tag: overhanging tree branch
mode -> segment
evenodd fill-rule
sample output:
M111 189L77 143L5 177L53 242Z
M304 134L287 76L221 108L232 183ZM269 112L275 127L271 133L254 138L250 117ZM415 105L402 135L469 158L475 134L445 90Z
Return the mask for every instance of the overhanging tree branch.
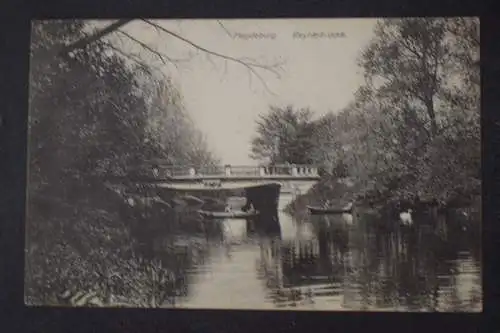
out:
M153 27L158 31L168 34L188 44L197 50L216 57L229 61L234 62L248 69L250 73L256 76L268 92L272 93L266 82L256 70L260 69L268 71L280 78L281 76L278 70L282 67L280 62L270 65L266 65L251 61L248 57L238 58L226 55L213 51L201 46L178 34L165 28L158 24L146 19L140 19L145 23ZM119 28L132 21L132 19L122 19L111 24L99 31L66 46L58 53L64 57L76 50L85 48L89 44L96 41L113 32L118 32L125 36L143 48L157 56L166 65L165 59L175 65L176 62L185 61L190 59L172 59L166 55L154 49L137 38L119 29ZM130 57L123 51L118 51L117 47L112 47L115 51L141 65L143 65L141 61L136 57ZM106 43L109 47L111 43Z
M254 69L250 67L254 67L264 69L273 72L277 77L281 76L279 72L274 68L279 66L279 64L272 65L270 66L257 63L253 62L245 61L249 58L242 58L246 60L244 60L230 56L225 55L205 48L183 37L178 34L167 29L157 24L146 19L141 20L156 28L164 32L185 42L195 48L206 53L231 61L238 63L248 68L248 69L252 70Z
M175 61L166 55L155 50L151 47L145 43L141 41L129 34L121 30L117 29L118 30L116 31L125 36L145 49L157 56L163 63L163 64L167 65L167 61L164 59L166 59L170 62L175 65Z
M208 49L197 44L187 39L180 35L165 28L158 24L146 19L141 19L141 20L157 29L174 37L188 44L196 49L205 53L211 55L230 61L237 63L248 69L252 74L256 76L266 89L266 90L270 91L265 81L262 77L256 70L257 68L269 71L276 75L279 79L281 76L278 70L281 64L279 63L272 65L265 65L253 62L247 61L246 58L243 59L225 55Z
M143 70L149 68L147 67L152 67L157 70L159 71L160 69L154 66L147 64L140 59L140 57L134 54L131 54L123 51L117 47L115 47L112 43L108 42L104 42L104 46L105 45L122 56L130 60L135 63Z
M109 25L96 33L83 38L79 40L64 47L60 52L61 56L65 56L69 53L78 49L83 49L89 44L96 41L109 34L113 32L119 28L132 21L132 19L123 19L115 22Z
M250 73L256 76L263 85L267 91L272 93L267 84L257 70L260 69L268 71L280 78L281 76L278 70L281 66L280 62L270 65L266 65L251 61L248 57L242 58L238 58L226 55L213 51L201 46L178 34L165 28L158 24L146 19L140 19L145 23L153 27L158 31L168 34L188 44L197 50L216 57L229 61L234 62L248 69ZM89 44L96 41L113 32L118 32L125 36L143 48L157 56L165 64L167 63L166 59L173 64L180 61L186 61L190 59L172 59L166 55L154 49L150 46L132 35L118 29L133 20L131 19L122 19L111 24L99 31L66 46L59 53L64 57L73 51L84 48ZM126 56L126 52L120 51L113 47L120 54L136 62L138 58Z

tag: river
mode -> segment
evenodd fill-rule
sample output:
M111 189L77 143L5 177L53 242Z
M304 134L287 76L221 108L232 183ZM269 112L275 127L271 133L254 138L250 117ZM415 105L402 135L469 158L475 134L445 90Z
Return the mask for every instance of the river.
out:
M388 230L375 229L360 225L348 226L335 222L335 218L315 217L298 220L280 212L279 217L281 237L270 237L249 232L249 224L244 220L222 220L209 222L218 224L220 237L196 237L197 248L202 248L197 256L190 255L188 261L181 270L183 275L183 293L177 295L173 306L180 308L300 310L332 311L419 311L470 312L481 311L482 304L480 250L465 228L446 235L426 226ZM189 237L184 236L189 253L192 253Z

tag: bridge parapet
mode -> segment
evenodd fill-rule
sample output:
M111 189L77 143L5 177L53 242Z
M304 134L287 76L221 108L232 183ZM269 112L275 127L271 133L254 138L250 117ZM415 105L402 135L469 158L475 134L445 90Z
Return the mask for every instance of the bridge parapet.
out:
M199 168L180 166L164 166L153 168L153 173L154 177L167 178L206 177L258 177L286 176L307 177L318 177L318 169L311 165L291 165L253 166L243 166L233 165L201 167Z

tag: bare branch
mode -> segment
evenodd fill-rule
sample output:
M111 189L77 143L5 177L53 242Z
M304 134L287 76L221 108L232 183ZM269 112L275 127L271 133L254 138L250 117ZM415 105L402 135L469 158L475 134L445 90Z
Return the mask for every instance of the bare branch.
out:
M124 31L118 29L116 31L131 40L139 45L156 56L161 60L163 64L167 65L167 61L174 65L178 70L178 63L188 61L194 57L193 53L189 55L188 58L180 59L174 59L164 53L161 52L155 49L149 45L141 41L135 37Z
M208 54L206 54L206 58L208 62L209 61L214 69L216 70L217 68L216 64L215 64Z
M163 54L152 48L152 47L141 41L129 34L121 30L117 30L117 31L136 43L138 44L145 49L157 56L163 63L163 64L167 65L167 61L165 59L169 60L168 61L176 66L175 62L167 56Z
M227 34L229 37L234 38L232 34L230 32L223 24L220 20L217 20L217 22L221 27Z
M202 51L209 55L215 56L225 60L237 63L248 69L254 75L259 79L267 91L274 94L269 88L262 76L258 73L256 69L260 69L268 71L274 74L278 78L282 77L278 70L281 68L282 63L278 62L272 65L265 65L252 61L247 58L238 58L222 54L203 47L187 39L180 35L165 28L158 24L146 19L140 19L157 30L170 35L190 45L198 51ZM90 43L94 42L113 32L118 32L120 33L155 55L166 65L168 61L176 66L176 63L189 60L195 55L191 55L188 59L173 59L163 53L156 50L149 45L141 41L135 37L119 29L119 28L133 20L131 19L125 19L114 22L103 29L91 35L85 37L63 48L59 53L64 56L77 49L83 49ZM225 29L227 34L232 36L220 21L217 22ZM114 48L119 53L126 56L123 51L119 51ZM136 62L138 59L134 59Z
M189 54L188 58L182 59L175 59L176 62L185 62L191 60L194 56L190 51ZM154 26L152 27L154 27L156 31L159 36L162 34L162 29L161 31L158 27Z
M280 73L274 68L279 68L280 64L270 65L264 65L257 63L253 62L245 61L239 58L234 57L225 55L205 48L187 39L182 36L146 19L141 19L146 23L174 37L183 41L193 47L208 54L230 61L240 64L246 68L259 79L266 89L271 92L267 85L267 84L260 74L255 70L258 68L269 71L273 73L279 78L281 77Z
M227 71L227 62L224 62L224 71L223 75L226 75Z
M138 65L143 69L144 69L148 67L152 67L157 70L161 70L157 67L149 64L144 63L140 58L139 56L122 51L120 48L114 46L111 42L105 42L102 44L108 47L124 57L134 62Z

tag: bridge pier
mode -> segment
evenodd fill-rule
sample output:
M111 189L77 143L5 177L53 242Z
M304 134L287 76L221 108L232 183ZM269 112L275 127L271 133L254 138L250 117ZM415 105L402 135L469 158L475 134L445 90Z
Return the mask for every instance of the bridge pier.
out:
M315 181L311 182L297 182L293 181L288 181L281 183L283 184L281 188L279 199L278 208L281 211L285 209L291 202L297 199L297 197L306 193L313 187L316 182Z
M279 194L278 205L278 209L279 211L283 211L296 197L294 194L290 193L281 193Z

